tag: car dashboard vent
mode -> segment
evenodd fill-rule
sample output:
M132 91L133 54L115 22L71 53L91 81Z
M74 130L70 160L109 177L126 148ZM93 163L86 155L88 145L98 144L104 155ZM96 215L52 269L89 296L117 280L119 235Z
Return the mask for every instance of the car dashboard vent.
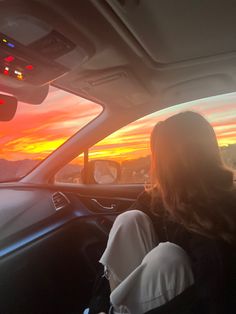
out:
M70 202L68 198L66 197L64 193L60 192L55 192L52 196L52 198L53 204L56 210L56 211L60 210L69 206Z

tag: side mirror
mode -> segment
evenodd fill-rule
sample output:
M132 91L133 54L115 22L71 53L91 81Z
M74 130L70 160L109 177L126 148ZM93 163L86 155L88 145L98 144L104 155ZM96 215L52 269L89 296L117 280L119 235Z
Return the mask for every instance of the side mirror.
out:
M17 106L17 100L15 97L7 95L1 94L0 95L0 121L8 121L12 120L16 112Z
M118 182L120 178L121 170L120 164L117 162L109 160L93 160L88 163L88 167L87 170L83 169L82 172L82 179L84 183L97 184L113 184Z
M95 160L94 163L94 168L93 175L94 179L97 184L110 184L117 183L117 182L120 177L120 164L114 161L104 160Z

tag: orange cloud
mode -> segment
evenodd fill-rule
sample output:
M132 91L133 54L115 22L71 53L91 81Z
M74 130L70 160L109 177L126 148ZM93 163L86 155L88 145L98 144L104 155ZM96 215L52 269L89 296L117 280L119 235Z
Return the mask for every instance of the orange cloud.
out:
M175 113L182 111L190 110L198 112L204 115L214 127L217 137L219 145L224 146L236 143L236 96L227 95L225 96L219 96L214 99L214 101L202 100L175 106L168 108L147 116L114 133L94 146L91 150L90 154L91 158L105 158L119 160L128 160L134 158L144 157L150 154L149 141L151 130L156 123L167 118Z
M101 106L61 90L51 88L49 95L43 104L36 106L20 103L19 104L15 118L11 121L7 122L1 122L0 129L0 158L12 160L27 159L40 159L44 158L90 121L100 113L102 109Z
M44 158L100 113L102 109L100 106L89 101L55 88L51 88L48 96L44 103L38 106L29 105L20 103L15 117L12 121L0 123L0 158L12 160L27 159L42 159ZM149 147L149 141L150 133L153 127L158 121L163 120L179 111L192 110L202 113L212 124L216 132L218 140L220 145L226 145L236 143L236 99L235 95L217 96L212 100L201 100L165 109L138 120L112 134L90 149L90 158L112 158L120 161L135 158L144 157L150 154Z

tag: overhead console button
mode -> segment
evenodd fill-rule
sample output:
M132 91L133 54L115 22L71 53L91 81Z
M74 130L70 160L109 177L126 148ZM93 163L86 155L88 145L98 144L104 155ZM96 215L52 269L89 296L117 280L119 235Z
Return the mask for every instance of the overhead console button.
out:
M48 59L53 60L66 54L72 50L76 47L76 45L64 36L58 32L54 30L53 31L49 33L49 34L35 42L28 47L38 53L42 54L44 56Z

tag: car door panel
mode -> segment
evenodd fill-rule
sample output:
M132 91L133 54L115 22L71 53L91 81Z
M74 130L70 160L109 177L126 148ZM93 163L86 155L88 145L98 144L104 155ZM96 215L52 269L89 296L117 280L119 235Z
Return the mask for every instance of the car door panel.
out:
M107 221L108 219L104 214L98 217L88 216L77 218L31 242L3 256L0 262L0 279L1 277L0 291L2 298L2 302L0 302L0 313L73 313L73 311L79 312L87 304L92 287L94 279L98 269L98 261L105 246L107 239L108 225ZM110 227L113 220L109 220Z
M10 314L14 313L81 313L83 308L87 306L96 274L100 266L98 261L105 247L109 231L117 214L129 208L135 200L135 196L141 191L139 186L136 192L133 188L86 186L81 187L57 186L44 187L24 186L24 193L29 190L37 192L42 191L45 199L41 203L37 196L38 207L33 206L29 211L41 211L41 204L46 207L45 198L50 197L57 191L63 191L70 201L70 206L65 209L52 213L40 220L36 219L30 226L20 229L11 230L12 233L0 241L0 293L2 301L0 305L0 313ZM110 202L117 204L115 211L92 207L92 199L96 199L103 205L108 207ZM32 217L39 217L38 213L32 212ZM13 189L20 189L16 184Z
M76 193L81 201L85 204L87 208L94 212L100 213L105 212L109 213L114 212L120 213L128 209L135 201L138 195L144 190L144 186L140 184L135 185L81 185L77 188ZM61 186L63 191L70 191L72 194L75 190L75 185L67 186Z

